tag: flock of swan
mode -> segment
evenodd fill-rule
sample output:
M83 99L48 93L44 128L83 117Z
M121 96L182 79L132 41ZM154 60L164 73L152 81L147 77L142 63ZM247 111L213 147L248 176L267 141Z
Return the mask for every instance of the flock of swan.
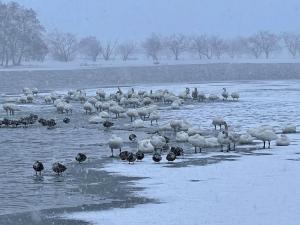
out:
M37 88L24 88L22 97L15 98L7 98L3 105L3 109L6 113L7 117L0 120L0 127L23 127L35 124L36 122L50 129L54 129L59 121L53 118L46 119L34 114L24 117L16 118L17 114L20 110L19 104L32 104L39 98L44 100L40 104L52 105L57 113L66 115L62 123L71 123L73 114L75 109L72 104L76 104L80 105L82 114L86 114L89 123L103 126L103 132L113 132L115 126L126 123L130 123L134 131L142 132L146 126L149 130L147 138L140 138L136 133L131 132L128 136L131 146L134 144L135 148L127 146L123 138L113 133L107 143L113 157L114 151L118 150L120 159L133 163L137 160L143 160L145 154L152 154L152 158L154 162L160 162L164 153L167 161L174 161L178 157L182 156L192 147L194 153L200 153L204 150L209 149L217 149L228 152L232 150L236 150L236 145L251 145L256 144L255 140L263 142L263 148L270 148L272 141L276 140L276 145L281 146L286 146L290 144L290 141L286 134L296 132L296 125L290 124L282 128L282 133L279 137L272 126L262 126L250 129L245 133L242 134L235 132L225 119L219 116L212 118L211 124L213 128L210 130L204 130L181 119L174 119L163 125L158 125L161 116L160 109L178 110L185 104L196 104L206 102L235 102L239 101L240 96L238 92L229 93L225 87L220 95L212 94L207 95L195 88L191 91L189 87L177 95L168 90L162 90L150 91L140 90L136 91L133 87L125 93L119 86L115 93L107 93L99 88L93 96L87 96L86 90L71 90L64 94L59 94L55 92L45 96L39 96L39 92ZM52 165L52 169L55 173L61 174L68 168L61 163L57 162ZM42 161L36 161L32 167L37 173L43 171L44 167ZM86 160L88 156L79 152L75 159L80 163Z

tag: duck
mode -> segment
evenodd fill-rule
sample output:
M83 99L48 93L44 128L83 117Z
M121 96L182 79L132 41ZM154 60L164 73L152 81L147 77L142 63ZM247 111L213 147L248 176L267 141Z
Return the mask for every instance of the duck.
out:
M133 142L136 141L137 137L136 134L133 133L129 135L129 140Z
M170 150L170 152L172 152L177 156L175 157L182 156L184 155L184 151L183 148L179 147L176 147L172 146Z
M153 161L157 163L161 161L162 159L161 155L158 153L154 153L152 157Z
M39 161L37 161L33 164L33 168L35 171L37 176L38 172L39 172L40 177L41 175L41 173L44 169L43 163Z
M63 122L67 124L70 122L70 118L67 117L63 119Z
M102 124L105 128L109 129L110 128L114 125L114 123L107 120L102 123Z
M120 159L123 161L127 160L127 159L129 152L127 151L121 151L119 155Z
M58 162L55 162L52 166L52 170L59 175L63 173L67 168L66 166Z
M137 158L135 154L131 152L129 152L127 156L127 161L130 163L128 164L133 163L135 162Z
M169 152L166 157L166 160L170 162L174 161L176 158L176 154L175 156L174 152Z
M144 153L143 152L139 150L140 151L137 151L135 155L136 155L137 160L142 160L144 157Z

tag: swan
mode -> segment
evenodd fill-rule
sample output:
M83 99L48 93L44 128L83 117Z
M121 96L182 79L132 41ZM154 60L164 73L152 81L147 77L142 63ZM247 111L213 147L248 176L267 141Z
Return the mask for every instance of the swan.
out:
M171 128L176 132L176 131L180 131L183 125L183 120L171 120L170 123Z
M44 100L46 104L50 104L52 101L51 96L46 96L45 95Z
M227 147L227 152L229 152L230 148L231 141L228 134L228 127L226 121L225 124L225 130L219 133L219 134L217 138L218 142L221 146L221 151L223 151L223 146L226 145Z
M202 135L200 134L204 132L198 127L194 127L196 126L192 127L189 127L187 131L188 135L191 136L196 135L194 134L198 134Z
M176 141L179 142L187 142L189 137L188 133L187 133L183 131L176 133Z
M133 118L135 118L139 116L138 111L135 109L129 109L126 113L129 118L130 116L131 123L133 120Z
M138 150L143 152L144 153L152 153L154 150L154 148L150 141L150 139L145 139L138 142Z
M281 135L278 139L277 137L276 144L278 146L288 146L290 144L290 140L289 139L285 134L281 134Z
M99 124L104 122L104 120L101 116L97 115L90 117L88 120L90 124Z
M160 113L157 111L153 111L152 113L151 111L149 118L151 122L151 126L153 124L153 120L154 122L155 120L157 125L159 118L160 120Z
M285 126L282 130L283 133L285 134L292 133L296 133L296 126L292 124L289 124Z
M223 88L223 90L222 94L223 100L227 100L229 96L229 94L226 89L227 88Z
M220 131L223 124L224 126L226 123L223 117L215 117L214 119L213 117L212 123L214 126L216 131L218 125L220 127Z
M144 128L145 127L144 122L144 121L140 119L137 119L133 121L132 126L135 128Z
M202 147L203 149L206 145L206 141L204 137L198 134L194 134L196 135L191 136L188 138L188 142L193 145L195 149L195 153L197 153L197 148L199 148L201 153Z
M174 101L171 105L171 107L173 110L177 110L180 109L180 103L178 101Z
M277 135L276 134L273 130L266 128L258 128L255 133L256 134L254 134L257 139L263 141L263 149L265 149L266 148L265 143L268 142L268 148L270 148L270 144L272 140L276 140L277 139Z
M248 134L242 134L240 137L238 143L239 141L239 144L243 145L252 144L254 139L251 135L247 133Z
M206 147L211 148L218 147L220 145L217 138L215 137L210 137L206 138Z
M214 101L218 100L220 98L218 96L214 94L210 94L208 98L209 100Z
M231 96L233 100L237 100L238 101L240 97L239 93L237 92L233 92L232 91Z
M83 107L85 111L87 115L89 111L90 115L94 110L94 106L89 102L85 102L83 106Z
M115 149L119 149L121 153L121 149L123 145L123 140L122 138L115 135L111 135L113 136L109 139L108 144L111 150L112 156L113 158L113 150Z
M150 142L154 148L154 150L155 152L158 148L159 150L160 148L161 152L166 143L166 139L162 136L158 135L154 135L150 138Z

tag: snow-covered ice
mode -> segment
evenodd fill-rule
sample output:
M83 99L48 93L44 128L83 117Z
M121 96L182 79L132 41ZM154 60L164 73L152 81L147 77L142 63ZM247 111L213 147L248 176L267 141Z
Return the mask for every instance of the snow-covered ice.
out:
M84 220L95 224L128 225L139 224L148 225L161 224L184 225L212 224L229 225L237 224L250 225L256 224L269 225L278 225L297 224L300 219L300 210L299 205L300 199L299 178L300 164L298 160L300 151L299 146L300 142L299 135L295 134L290 136L292 140L292 145L288 147L277 147L270 150L257 150L256 152L268 154L258 156L254 155L243 156L234 161L223 161L219 163L202 166L185 167L181 168L168 167L166 162L155 164L148 158L142 162L130 166L126 163L113 163L108 165L103 169L110 172L120 173L127 176L149 177L135 183L137 186L147 188L139 194L161 201L161 204L153 204L139 205L133 208L125 209L115 209L107 211L76 213L63 216L67 218ZM212 154L198 157L206 157L220 154L218 153L210 153Z

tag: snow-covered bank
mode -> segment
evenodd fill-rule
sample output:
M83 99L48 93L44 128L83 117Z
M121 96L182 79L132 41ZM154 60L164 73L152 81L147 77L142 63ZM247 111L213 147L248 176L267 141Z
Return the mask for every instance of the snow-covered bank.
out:
M235 161L224 161L220 163L201 166L178 168L167 168L165 163L155 164L148 158L143 162L132 165L125 163L116 162L106 166L104 170L130 176L150 177L136 183L136 185L147 188L141 194L151 198L159 199L162 204L154 204L140 205L134 208L124 209L115 209L108 211L79 213L63 215L68 218L84 220L96 224L145 224L163 224L182 225L215 224L230 225L234 224L251 225L256 224L275 225L297 224L300 218L299 202L300 198L300 182L297 178L300 170L299 155L300 136L296 134L290 136L293 142L290 147L273 147L270 154L258 156L252 155L243 156ZM269 150L257 150L261 153L270 153ZM199 155L196 157L208 157L208 155L203 156Z
M174 83L203 83L213 81L253 80L275 80L300 79L300 63L263 63L259 64L239 63L235 64L227 63L219 63L217 64L202 64L180 65L166 65L130 67L110 67L69 70L41 70L7 71L0 71L0 77L1 81L0 88L1 92L12 92L15 90L21 90L25 87L36 87L40 90L60 90L84 88L96 88L106 86L128 85Z

